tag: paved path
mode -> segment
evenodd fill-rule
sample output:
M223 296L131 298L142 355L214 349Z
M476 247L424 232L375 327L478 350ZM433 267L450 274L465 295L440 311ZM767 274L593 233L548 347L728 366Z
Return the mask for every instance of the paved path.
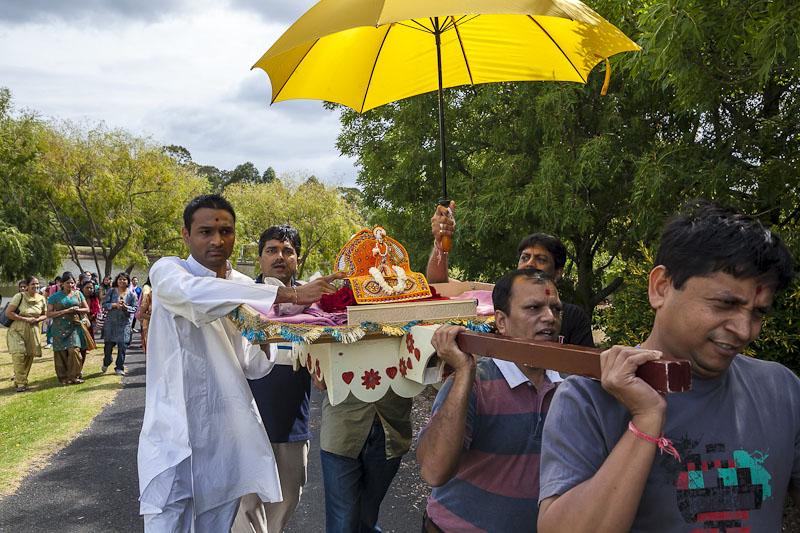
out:
M81 435L54 456L48 466L25 479L17 493L0 501L0 532L5 533L71 533L130 532L142 530L142 521L138 514L138 482L136 466L137 442L144 410L145 370L144 357L140 350L131 349L127 359L128 374L123 380L124 386L113 403L105 409ZM428 489L420 479L412 451L406 456L383 504L379 524L385 532L407 532L418 531ZM312 425L315 435L309 457L309 480L299 506L286 531L293 533L324 532L324 501L319 458L319 440L320 395L316 395L312 400ZM415 429L423 422L430 411L431 395L417 396L414 409Z
M136 450L144 409L144 394L145 380L144 357L140 350L130 350L126 362L128 374L123 380L124 386L115 399L93 422L88 429L81 434L68 446L55 455L48 466L25 479L18 491L0 502L0 531L4 533L75 532L129 532L142 530L142 522L138 515L138 481L136 467ZM86 385L92 385L89 374Z

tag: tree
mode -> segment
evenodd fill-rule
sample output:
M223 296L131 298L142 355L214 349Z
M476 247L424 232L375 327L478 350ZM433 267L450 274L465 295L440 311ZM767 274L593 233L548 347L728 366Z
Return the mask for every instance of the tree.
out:
M181 165L189 165L193 163L192 158L190 151L186 148L182 146L178 145L168 145L163 147L164 153L170 157L176 162Z
M228 172L225 181L225 187L235 183L261 183L261 175L259 171L252 162L248 161L235 167L232 171Z
M77 245L86 245L92 248L96 271L100 272L99 259L105 260L105 275L111 274L115 261L127 265L148 265L147 250L166 252L180 249L181 243L178 232L183 207L188 200L205 189L206 182L153 145L122 130L108 130L101 126L85 131L74 124L64 123L49 128L45 135L45 146L39 161L40 171L51 184L44 197L52 217L52 222L69 248L73 261L84 271L78 255Z
M261 180L262 183L269 183L275 181L277 178L275 170L271 166L266 169L262 175Z
M366 224L357 210L346 201L336 188L324 185L315 179L306 179L299 184L277 180L267 183L251 183L235 184L226 189L226 196L234 206L237 214L237 246L250 248L246 255L255 258L257 251L256 245L260 235L268 226L288 223L298 229L302 242L301 254L298 260L298 277L317 270L326 273L332 270L332 260L351 235Z
M57 235L50 225L47 211L41 208L41 181L37 175L36 162L41 152L38 135L42 124L32 113L15 113L9 89L0 88L0 279L15 281L26 275L36 274L46 276L52 276L59 265L63 249L55 245Z

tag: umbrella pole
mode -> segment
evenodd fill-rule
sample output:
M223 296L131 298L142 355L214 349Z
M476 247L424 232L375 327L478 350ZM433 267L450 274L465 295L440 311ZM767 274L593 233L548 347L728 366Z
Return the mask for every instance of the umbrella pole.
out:
M439 139L441 159L441 177L442 195L439 202L442 205L449 205L449 200L447 197L446 172L446 156L445 133L444 105L443 94L443 82L441 52L441 31L439 23L439 18L435 17L433 23L436 46L438 74L438 108L439 130Z

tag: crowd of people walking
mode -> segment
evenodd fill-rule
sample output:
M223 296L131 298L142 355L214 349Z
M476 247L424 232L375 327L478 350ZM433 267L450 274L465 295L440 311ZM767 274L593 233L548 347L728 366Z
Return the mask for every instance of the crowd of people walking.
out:
M29 375L34 359L43 355L43 349L53 349L54 372L62 386L84 383L83 369L88 352L97 347L96 338L103 340L104 358L100 371L106 372L113 362L115 374L125 376L125 356L132 339L133 328L137 318L141 321L144 338L149 320L150 294L148 282L144 288L138 286L138 279L123 271L114 278L107 276L101 281L96 273L83 272L77 278L68 270L47 284L41 284L36 276L30 276L18 282L18 291L5 306L5 316L8 323L7 344L12 360L16 392L26 392L29 387ZM112 357L115 346L117 350L116 362ZM140 307L145 314L140 315ZM143 339L142 347L147 346Z

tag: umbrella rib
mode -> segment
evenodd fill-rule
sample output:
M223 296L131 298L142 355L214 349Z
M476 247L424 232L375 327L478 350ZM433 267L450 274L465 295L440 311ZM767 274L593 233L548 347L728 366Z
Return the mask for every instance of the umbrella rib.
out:
M312 45L308 49L304 54L302 58L295 64L290 74L286 78L283 84L280 88L275 94L273 98L271 103L275 103L280 94L286 86L299 67L310 52L316 45L320 41L317 38Z
M364 94L360 108L359 112L363 112L366 100L371 84L372 79L383 47L385 43L389 33L392 28L394 24L389 24L381 43L379 49L375 55L375 59L373 63L369 78L365 88Z
M560 46L540 23L531 15L527 15L529 19L535 23L539 28L551 41L558 49L564 57L570 64L583 82L584 84L588 82L587 81L564 51Z
M474 82L469 63L465 50L463 40L462 40L458 26L453 20L454 27L462 53L468 73L470 80L470 84L474 85Z
M465 15L461 16L458 20L455 21L456 24L460 24L462 25L472 21L481 16L482 15L476 14L478 15ZM465 22L464 19L468 19Z
M416 27L406 24L403 22L399 22L393 23L410 29L417 31L421 31L429 34L433 32L430 30L423 25L419 23L416 20L412 19L411 20L421 27Z
M433 31L425 26L425 25L419 22L418 20L414 19L410 19L413 23L417 25L424 31L428 33L433 33Z

